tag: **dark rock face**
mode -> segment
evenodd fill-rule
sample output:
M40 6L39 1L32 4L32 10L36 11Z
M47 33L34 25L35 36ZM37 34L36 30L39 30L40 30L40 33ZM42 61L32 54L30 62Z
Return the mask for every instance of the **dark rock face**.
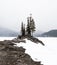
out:
M0 65L42 65L41 62L37 62L33 61L29 55L25 53L25 49L22 47L18 47L14 46L14 42L13 44L11 40L3 40L5 41L0 41Z
M22 39L26 39L24 38L26 38L31 41L35 43L41 43L44 47L45 44L40 40L39 39L32 36L28 36L26 35L24 36L17 36L19 37L16 39L21 39L23 40L24 43L26 41ZM20 42L22 42L21 40Z
M26 39L30 40L35 43L40 43L44 46L45 45L42 41L38 39L33 37L30 37Z

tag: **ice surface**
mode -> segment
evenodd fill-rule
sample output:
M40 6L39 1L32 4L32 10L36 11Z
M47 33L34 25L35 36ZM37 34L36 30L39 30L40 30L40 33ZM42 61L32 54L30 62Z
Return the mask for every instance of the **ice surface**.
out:
M39 37L40 40L44 42L45 46L43 46L39 43L40 44L36 44L32 42L29 40L25 39L26 41L26 43L19 43L21 44L17 43L16 44L18 45L15 45L20 47L21 46L26 49L25 53L29 54L34 61L41 61L42 64L47 65L57 65L57 38L51 38L47 37L49 38L45 37ZM10 39L10 40L14 38L10 37L12 38L4 38L6 37L2 38L4 37L0 38L0 40L8 39L6 40Z
M7 40L11 40L16 37L0 37L0 41Z

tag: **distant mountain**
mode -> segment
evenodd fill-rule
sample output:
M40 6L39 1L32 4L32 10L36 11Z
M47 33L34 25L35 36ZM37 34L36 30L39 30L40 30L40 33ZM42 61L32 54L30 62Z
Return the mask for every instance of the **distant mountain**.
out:
M57 37L57 30L51 30L49 31L44 33L40 36L47 37Z
M14 31L4 28L0 27L0 37L16 37L18 34L18 32Z
M15 37L19 35L20 33L12 30L0 27L0 37ZM57 30L51 30L47 32L43 33L44 32L38 30L34 32L33 35L39 37L57 37Z
M12 31L12 30L0 27L0 37L15 37L19 35L21 33L14 31ZM36 36L40 36L43 32L38 30L33 33L35 37Z

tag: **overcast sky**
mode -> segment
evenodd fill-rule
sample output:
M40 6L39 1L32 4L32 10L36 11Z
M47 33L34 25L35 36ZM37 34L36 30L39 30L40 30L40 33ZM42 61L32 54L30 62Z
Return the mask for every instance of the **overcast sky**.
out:
M20 29L20 25L22 21L26 24L27 23L26 19L30 14L31 13L32 13L32 17L33 17L35 21L36 29L43 31L47 31L53 29L57 29L57 0L0 0L0 27L3 27L8 28L14 30L18 31L16 30Z

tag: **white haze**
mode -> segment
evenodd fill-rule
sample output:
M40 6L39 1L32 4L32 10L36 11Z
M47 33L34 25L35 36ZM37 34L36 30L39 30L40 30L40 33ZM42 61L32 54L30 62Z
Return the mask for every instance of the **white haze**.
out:
M20 27L22 20L26 25L27 21L26 23L26 18L28 17L31 12L32 14L32 15L35 21L36 28L39 30L43 31L47 31L53 29L57 29L57 0L0 0L0 25L1 27L5 27L13 30L17 30L16 31L20 29Z
M19 43L21 44L17 43L16 42L17 45L16 46L20 47L21 46L25 48L26 49L25 53L29 54L34 61L42 61L40 62L44 65L57 65L57 38L51 38L53 37L49 38L50 37L46 38L48 37L43 38L45 37L40 37L38 38L44 42L45 46L43 46L39 43L40 44L36 44L26 39L26 43ZM10 38L5 37L1 37L0 40L9 39L13 39L13 37L8 37Z

